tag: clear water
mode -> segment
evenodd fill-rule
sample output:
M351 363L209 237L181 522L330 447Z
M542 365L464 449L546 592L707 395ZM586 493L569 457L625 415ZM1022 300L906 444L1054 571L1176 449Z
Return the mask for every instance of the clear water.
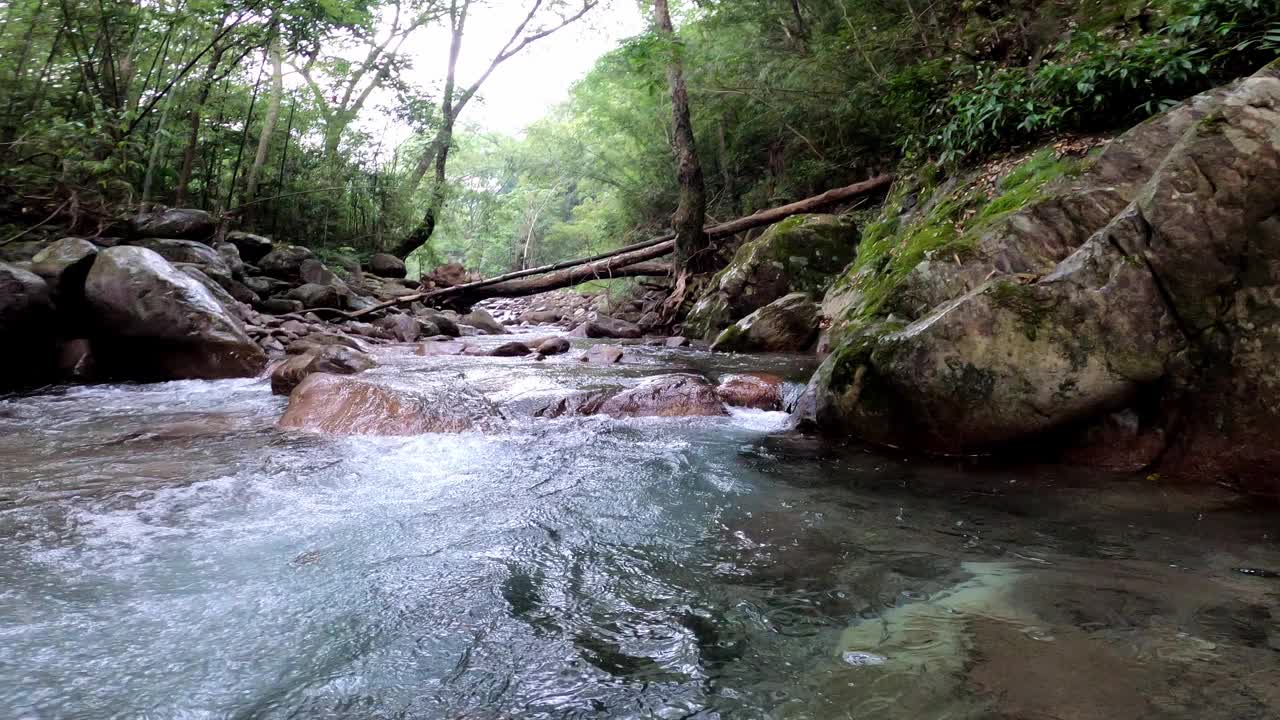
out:
M260 380L75 388L0 400L0 717L29 718L1248 718L1280 718L1280 579L1236 569L1280 570L1280 513L1211 488L1190 491L1147 480L1041 468L983 470L902 460L784 435L782 413L738 412L729 418L685 420L531 419L516 410L543 397L671 370L793 369L801 378L809 369L797 358L715 358L697 353L633 349L627 366L603 368L573 362L388 356L377 373L419 383L470 382L513 413L504 432L407 438L328 438L279 432L272 426L285 404Z

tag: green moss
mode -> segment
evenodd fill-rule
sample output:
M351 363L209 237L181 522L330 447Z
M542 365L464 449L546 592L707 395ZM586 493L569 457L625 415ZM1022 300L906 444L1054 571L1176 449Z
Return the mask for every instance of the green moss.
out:
M1052 181L1064 177L1076 177L1087 165L1087 161L1080 158L1068 157L1058 158L1052 149L1047 148L1036 153L1007 174L999 186L999 194L985 203L973 219L970 227L974 229L984 227L1045 197L1044 187Z
M1021 285L1015 282L1001 280L991 283L984 292L996 306L1009 310L1018 316L1024 333L1029 340L1035 341L1047 317L1052 311L1052 305L1039 298L1032 286Z

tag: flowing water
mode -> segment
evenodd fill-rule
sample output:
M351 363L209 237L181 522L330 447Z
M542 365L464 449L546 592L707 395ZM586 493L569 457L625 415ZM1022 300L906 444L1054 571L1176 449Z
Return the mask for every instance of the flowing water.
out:
M0 400L0 716L19 718L1171 718L1280 718L1280 513L1212 488L1190 491L1146 479L1046 468L985 469L898 459L785 434L782 413L737 412L726 418L641 420L513 418L503 431L408 438L332 438L281 432L272 425L285 406L263 379L71 388ZM505 407L674 369L795 371L799 380L812 368L799 358L712 357L702 353L633 348L624 366L389 354L374 372L414 383L470 383Z

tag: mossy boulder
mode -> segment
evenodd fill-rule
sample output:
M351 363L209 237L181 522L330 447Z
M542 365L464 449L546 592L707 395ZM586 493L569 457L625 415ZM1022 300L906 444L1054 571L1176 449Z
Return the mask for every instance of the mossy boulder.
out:
M773 226L759 237L741 246L730 264L715 276L688 316L685 325L685 335L710 340L729 325L790 293L799 292L819 297L828 289L834 279L856 256L859 237L856 222L850 216L820 215L797 215Z
M713 352L799 352L809 348L817 334L821 317L820 308L806 293L791 293L752 313L720 333L710 348Z
M877 307L866 305L866 290L894 271L895 253L881 269L862 263L870 254L864 246L856 269L832 292L846 294L832 353L812 380L813 414L821 427L894 446L949 453L981 452L1056 434L1131 406L1140 397L1160 414L1156 424L1174 433L1159 463L1173 475L1238 482L1251 489L1280 494L1280 265L1280 70L1268 68L1250 78L1196 98L1117 139L1078 176L1044 184L1033 199L973 236L972 255L951 261L957 272L931 271L925 264L945 264L945 258L925 258L898 276L890 297L903 298L913 276L926 293L917 296L924 305L942 297L924 310L882 299ZM911 226L901 224L873 242L899 243L910 238Z

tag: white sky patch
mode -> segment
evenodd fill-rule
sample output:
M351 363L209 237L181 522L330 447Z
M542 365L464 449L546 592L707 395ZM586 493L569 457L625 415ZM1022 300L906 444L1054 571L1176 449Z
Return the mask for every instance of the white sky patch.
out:
M647 26L634 0L617 0L601 4L580 20L525 48L521 53L501 64L483 85L477 97L466 107L459 119L460 126L477 126L486 130L514 135L548 113L555 105L565 100L572 85L586 75L598 58L617 47L623 39L642 33ZM473 7L468 20L456 76L459 93L479 78L527 13L527 3L519 0L500 0L490 5ZM446 74L450 38L446 19L441 24L417 31L401 51L412 59L413 68L405 78L414 85L430 89L436 103ZM377 92L356 125L391 147L410 138L410 130L390 117L385 110L396 100L389 91ZM542 22L550 24L554 20L549 16Z

